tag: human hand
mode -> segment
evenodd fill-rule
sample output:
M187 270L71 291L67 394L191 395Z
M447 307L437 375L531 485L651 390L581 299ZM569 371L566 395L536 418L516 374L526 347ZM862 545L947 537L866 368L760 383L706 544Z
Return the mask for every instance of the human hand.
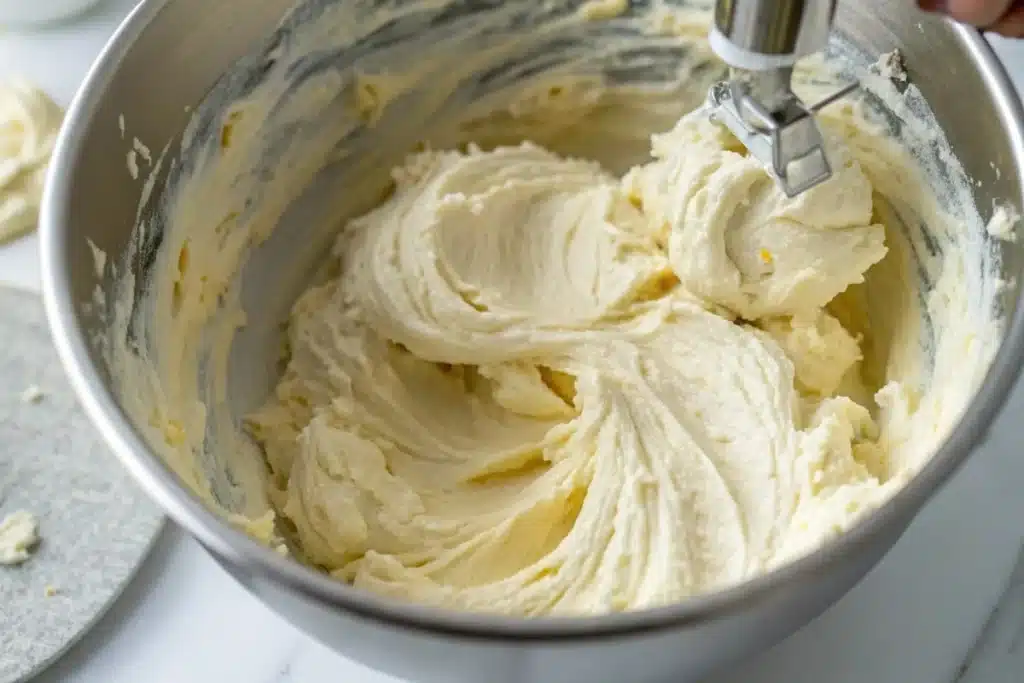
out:
M972 25L986 31L991 31L1009 37L1024 37L1024 1L1020 0L918 0L919 7L927 11L943 13L958 21Z

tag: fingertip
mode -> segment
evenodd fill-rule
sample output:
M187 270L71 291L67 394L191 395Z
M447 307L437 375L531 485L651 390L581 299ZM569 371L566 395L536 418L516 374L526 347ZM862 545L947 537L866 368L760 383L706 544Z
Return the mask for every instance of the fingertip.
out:
M944 0L945 10L948 14L958 21L978 27L992 27L1006 19L1005 15L1012 5L1012 0Z
M1020 38L1024 37L1024 9L1016 9L993 25L985 30L1010 38Z

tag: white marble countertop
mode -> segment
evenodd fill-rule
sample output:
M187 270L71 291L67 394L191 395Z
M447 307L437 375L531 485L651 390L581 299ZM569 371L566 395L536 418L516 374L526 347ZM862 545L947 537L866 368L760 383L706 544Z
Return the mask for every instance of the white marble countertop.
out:
M1024 679L1024 501L1024 430L1017 416L1024 413L1024 389L1015 392L986 445L978 451L951 484L928 507L885 561L838 605L786 642L708 683L1018 683ZM237 585L184 533L169 524L136 579L99 624L37 682L79 683L223 683L323 682L382 683L392 680L337 656L276 616ZM106 0L95 12L72 24L33 33L0 32L0 76L18 72L33 78L64 104L69 102L90 62L135 0ZM32 237L0 250L0 280L34 289L38 287L37 240ZM1024 86L1024 43L996 42L1019 87Z

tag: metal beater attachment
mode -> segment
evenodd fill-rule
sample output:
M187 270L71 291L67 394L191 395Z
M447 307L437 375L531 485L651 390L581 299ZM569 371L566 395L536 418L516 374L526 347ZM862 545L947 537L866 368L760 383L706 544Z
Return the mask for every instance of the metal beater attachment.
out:
M855 90L859 84L852 84L812 105L805 105L791 90L792 67L798 59L826 48L837 0L716 0L713 29L710 36L711 47L731 68L731 78L712 87L708 99L708 110L711 117L726 126L749 150L750 154L772 169L785 193L792 197L829 179L832 172L823 137L814 115L821 109Z
M832 174L824 139L814 115L823 108L856 90L860 85L854 82L812 105L805 105L789 88L788 79L791 69L758 72L714 84L708 96L709 116L729 129L754 157L770 168L787 196L793 197L829 179ZM771 92L764 92L762 81L787 80L785 87Z

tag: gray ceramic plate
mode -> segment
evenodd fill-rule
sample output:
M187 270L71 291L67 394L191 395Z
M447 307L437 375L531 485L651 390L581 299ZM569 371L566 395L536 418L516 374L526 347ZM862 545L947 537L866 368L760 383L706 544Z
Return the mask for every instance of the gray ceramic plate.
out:
M0 519L17 510L27 510L38 518L41 541L30 560L15 566L0 566L0 683L23 681L54 660L93 624L122 590L144 558L161 525L162 515L139 490L107 449L77 403L52 346L40 299L31 293L0 287ZM34 403L22 395L30 387L38 387L42 396Z

